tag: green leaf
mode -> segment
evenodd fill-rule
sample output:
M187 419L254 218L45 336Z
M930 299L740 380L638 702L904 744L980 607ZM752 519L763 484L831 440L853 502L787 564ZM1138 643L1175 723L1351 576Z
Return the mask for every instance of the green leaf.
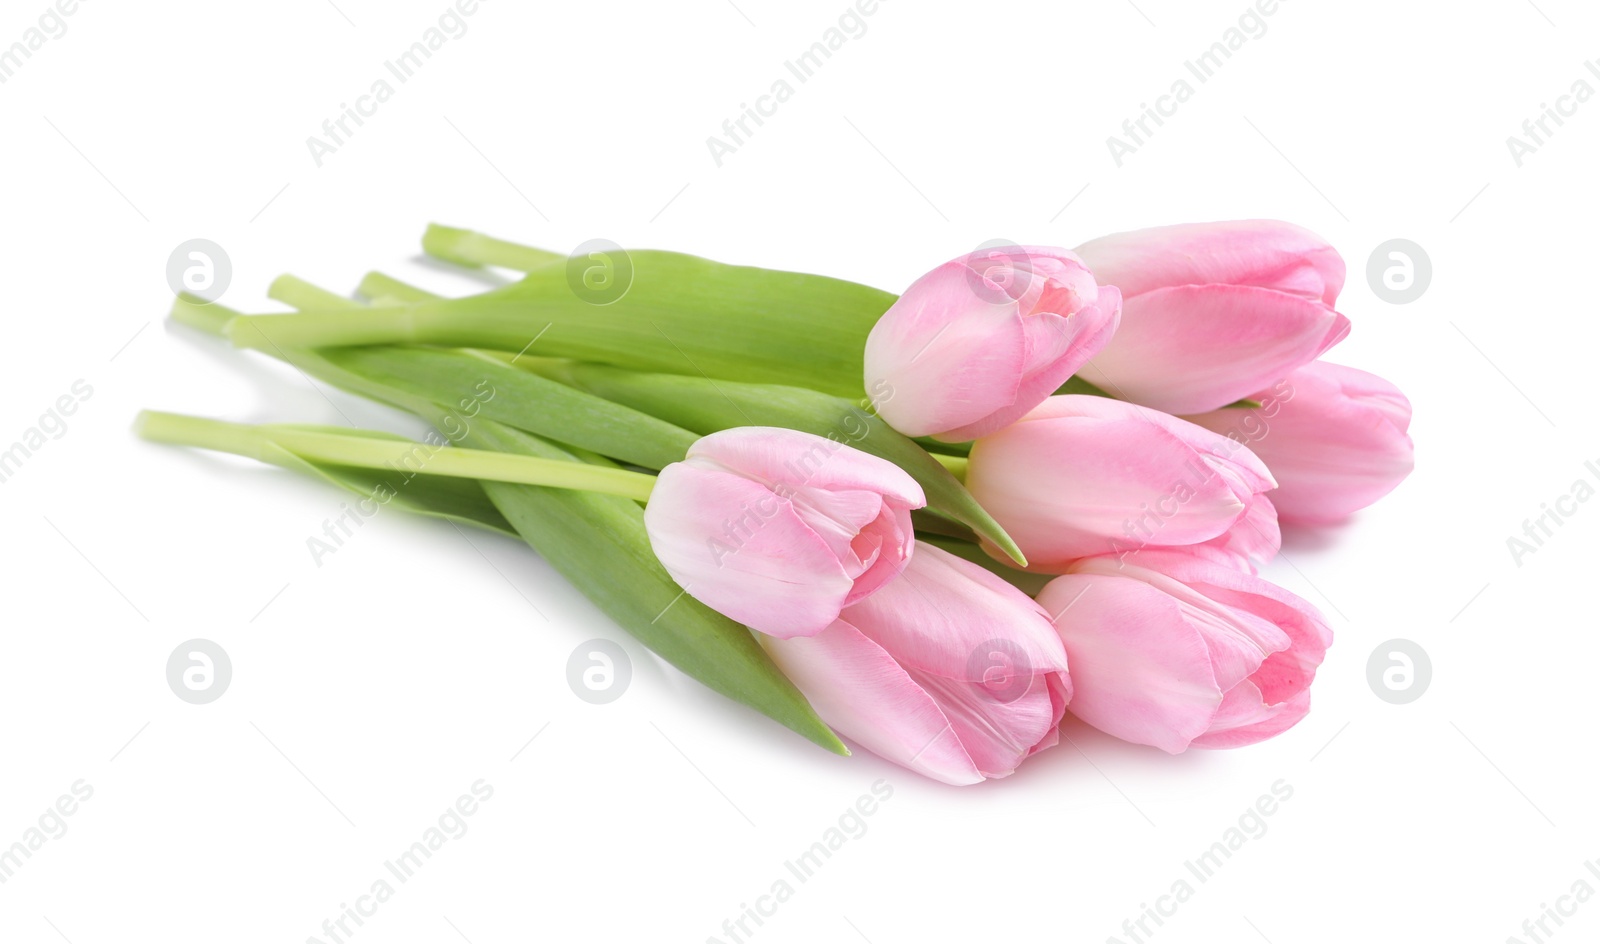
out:
M698 438L695 434L643 412L493 360L458 351L383 346L367 348L324 349L317 354L335 366L370 381L434 402L452 411L441 417L442 431L452 438L481 416L551 439L647 468L658 469L683 458L689 446Z
M828 277L725 264L681 253L641 250L620 254L611 273L628 290L614 301L569 282L569 266L549 265L533 270L515 284L470 297L355 310L337 306L310 306L300 314L241 316L228 329L237 344L266 350L399 343L522 351L537 338L540 353L643 370L808 387L851 399L862 395L862 355L868 332L897 296L877 289Z
M580 449L656 469L682 458L696 437L657 418L516 368L499 359L468 351L381 346L300 351L273 344L263 349L343 389L418 413L418 403L436 404L451 412L441 415L442 432L452 439L479 414ZM297 307L321 306L337 310L366 311L363 305L287 274L272 282L271 297ZM174 317L217 333L220 313L198 311L183 298L174 306ZM381 287L413 297L429 297L427 293L388 279Z
M930 509L982 534L1019 563L1026 561L1012 539L956 478L919 446L855 402L804 388L769 384L748 384L669 374L644 374L593 365L540 366L554 376L602 397L634 407L700 434L746 425L786 427L828 437L898 464L922 486Z

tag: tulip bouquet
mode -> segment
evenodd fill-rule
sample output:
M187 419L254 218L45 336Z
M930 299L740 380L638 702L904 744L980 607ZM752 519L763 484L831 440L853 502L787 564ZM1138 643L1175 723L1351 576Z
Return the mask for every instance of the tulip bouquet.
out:
M1105 236L1076 248L990 246L930 270L899 296L827 277L728 265L670 252L608 250L566 257L457 229L430 227L423 248L449 263L519 270L521 280L468 298L443 298L372 272L354 300L285 275L268 293L297 312L245 316L185 295L174 305L174 319L289 363L306 375L417 415L438 431L421 443L373 431L294 425L243 425L168 413L143 413L139 430L150 440L233 452L302 471L381 503L521 537L640 642L693 677L840 754L844 738L933 779L960 785L1008 775L1027 757L1056 743L1064 712L1119 738L1171 752L1248 745L1285 731L1308 713L1310 684L1332 638L1326 620L1308 603L1256 575L1280 547L1280 524L1333 522L1379 499L1411 471L1410 404L1382 378L1318 360L1350 327L1334 307L1345 273L1339 254L1311 233L1285 223L1255 221L1178 226Z

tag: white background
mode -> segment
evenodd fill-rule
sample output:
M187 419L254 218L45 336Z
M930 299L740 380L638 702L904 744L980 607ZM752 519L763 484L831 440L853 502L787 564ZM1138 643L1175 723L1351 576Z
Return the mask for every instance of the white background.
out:
M1518 168L1505 139L1586 73L1600 16L1576 0L1483 0L1453 4L1289 1L1119 169L1105 143L1239 18L1244 0L922 5L892 0L719 169L704 143L838 19L844 0L520 5L493 0L320 169L304 142L437 20L445 2L88 3L0 89L5 344L0 345L0 445L9 445L79 378L94 388L68 426L0 488L4 593L0 658L0 845L14 842L79 778L94 794L0 889L0 940L306 941L480 777L495 795L350 941L705 940L783 877L796 891L747 941L1105 940L1183 877L1197 888L1150 941L1504 941L1577 882L1600 851L1594 796L1597 505L1585 505L1519 567L1505 543L1600 460L1593 424L1596 103L1587 103ZM270 312L264 287L282 271L346 291L371 267L457 293L475 283L416 263L421 229L434 219L564 251L591 237L852 278L897 291L923 271L990 238L1070 246L1104 232L1183 220L1282 217L1315 229L1344 251L1352 273L1341 303L1355 330L1331 358L1384 374L1413 398L1418 470L1393 496L1340 529L1292 533L1267 574L1324 609L1336 634L1306 722L1272 742L1239 751L1169 757L1069 724L1065 742L1007 780L959 790L927 782L865 754L838 759L658 664L522 545L384 511L318 568L305 546L346 495L278 469L139 443L129 429L140 406L226 417L414 427L270 362L166 325L166 258L184 239L214 239L234 260L230 306ZM596 636L620 640L634 659L633 686L611 706L584 704L565 685L567 655ZM232 688L209 706L180 702L164 681L167 654L192 637L214 639L232 655ZM1416 240L1433 259L1433 284L1416 303L1387 305L1367 286L1366 256L1394 236ZM1432 654L1432 686L1412 705L1386 705L1367 688L1367 656L1397 636ZM1183 869L1280 778L1294 795L1208 883ZM895 793L808 883L783 868L882 777ZM6 0L0 45L22 38L45 0ZM1600 904L1584 904L1553 939L1593 940Z

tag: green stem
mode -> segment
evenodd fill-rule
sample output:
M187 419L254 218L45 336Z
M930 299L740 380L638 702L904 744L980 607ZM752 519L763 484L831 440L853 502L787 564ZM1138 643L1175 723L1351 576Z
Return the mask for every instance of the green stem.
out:
M477 479L594 492L647 501L656 477L621 469L598 467L576 462L359 435L345 435L290 426L240 424L156 411L142 411L135 424L139 435L147 440L232 453L264 461L274 446L311 461L354 467Z
M348 310L342 306L321 305L294 314L276 315L241 315L227 324L226 333L236 346L270 352L279 349L351 346L358 345L423 343L430 339L418 328L417 315L412 307L390 307Z
M430 224L422 240L424 251L429 255L442 260L469 267L490 265L525 272L566 260L564 255L513 243L468 230Z
M230 320L238 315L237 311L218 304L210 303L187 293L181 293L175 301L170 316L175 322L218 336L226 336L226 325Z
M928 452L937 461L959 481L965 482L969 461L968 457L948 455L940 453Z

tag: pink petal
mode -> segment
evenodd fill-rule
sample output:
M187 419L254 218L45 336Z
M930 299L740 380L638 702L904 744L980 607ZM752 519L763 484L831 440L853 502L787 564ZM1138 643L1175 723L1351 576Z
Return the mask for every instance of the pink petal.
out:
M908 674L935 699L979 771L987 778L1006 777L1050 735L1055 733L1065 706L1052 695L1048 676L1036 675L1029 680L1027 690L1018 698L998 699L987 691L983 685L910 670Z
M1071 574L1052 581L1038 597L1045 609L1062 614L1056 621L1067 651L1073 690L1068 710L1088 724L1122 739L1178 754L1208 729L1224 697L1214 679L1210 651L1200 632L1188 623L1173 597L1135 579Z
M1262 389L1316 357L1349 328L1342 317L1322 303L1272 289L1232 285L1208 284L1161 288L1125 299L1120 327L1101 353L1081 372L1086 379L1116 396L1174 414L1197 413L1220 408Z
M1248 681L1228 693L1211 730L1194 740L1191 746L1210 749L1224 749L1251 745L1278 735L1303 719L1309 710L1310 690L1303 690L1280 703L1269 705L1263 703L1261 692Z
M1169 286L1192 284L1234 284L1273 288L1332 306L1343 286L1346 270L1340 255L1324 240L1309 231L1289 223L1270 220L1245 220L1174 225L1114 234L1087 242L1076 250L1100 282L1117 285L1130 296Z
M1020 421L973 444L967 488L1015 539L1035 568L1048 573L1081 557L1119 551L1145 544L1162 546L1191 544L1215 538L1227 531L1247 509L1246 499L1274 484L1264 465L1253 454L1220 436L1156 411L1101 397L1059 396L1050 398Z
M1121 316L1121 297L1117 289L1107 286L1099 289L1097 300L1069 316L1050 313L1031 314L1021 319L1028 351L1024 358L1030 366L1019 384L1013 402L972 423L940 433L937 438L951 442L973 440L1009 426L1040 404L1099 352L1112 337Z
M782 671L805 693L820 717L839 733L884 758L947 784L972 784L984 779L939 705L884 650L842 619L815 636L784 639L762 637L761 642Z
M973 423L1014 402L1025 365L1026 348L1019 306L997 290L991 300L974 292L970 271L957 260L939 267L913 284L877 323L868 336L864 358L866 388L875 391L885 384L891 393L877 404L882 419L907 436L929 435Z
M1275 507L1267 495L1257 495L1250 502L1246 513L1220 537L1188 547L1191 552L1250 573L1256 573L1256 564L1265 563L1277 555L1281 547L1281 532Z
M831 549L800 517L791 503L779 498L758 482L689 461L669 465L660 475L643 516L653 551L674 580L691 596L714 609L761 632L781 636L806 635L820 632L835 620L854 583ZM718 518L717 509L734 509L732 518Z
M699 439L689 450L688 457L707 459L726 469L770 485L780 484L831 490L858 490L876 492L893 505L909 509L922 507L926 502L920 485L894 463L821 436L785 428L749 426L723 430Z
M1126 566L1156 571L1221 604L1269 623L1278 628L1289 641L1289 646L1270 655L1250 678L1260 689L1269 704L1285 701L1308 688L1332 641L1332 632L1322 615L1306 601L1270 582L1179 551L1152 549L1127 555Z
M1284 521L1319 522L1336 521L1380 499L1405 479L1414 466L1414 447L1407 432L1411 416L1410 403L1398 389L1378 376L1318 360L1299 369L1257 396L1264 408L1257 410L1220 410L1189 418L1194 422L1216 431L1248 438L1280 482L1272 497Z
M1020 663L1019 670L1025 674L1067 671L1067 655L1043 608L1012 585L986 569L929 544L919 542L909 565L876 593L846 608L842 616L904 665L926 675L975 683L983 680L985 670L995 664L982 647L995 641Z

